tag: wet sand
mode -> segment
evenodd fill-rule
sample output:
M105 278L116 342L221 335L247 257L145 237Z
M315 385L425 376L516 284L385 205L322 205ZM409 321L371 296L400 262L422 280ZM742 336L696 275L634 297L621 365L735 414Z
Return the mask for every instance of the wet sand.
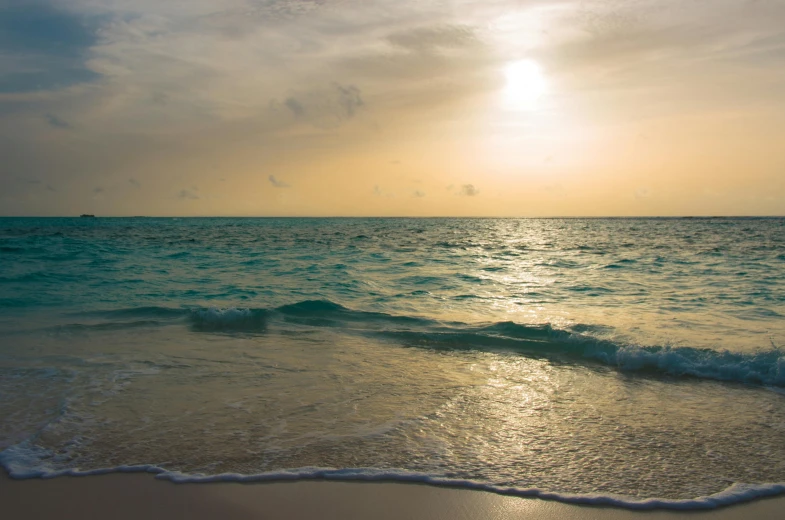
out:
M571 505L539 499L504 496L486 492L415 484L312 481L243 484L239 483L177 484L146 474L116 474L82 477L63 477L52 479L13 480L3 473L0 477L0 504L5 518L22 519L56 518L169 520L178 518L239 520L244 519L404 519L455 520L465 519L500 520L505 519L575 520L606 519L612 520L659 519L721 520L780 519L785 515L785 497L770 498L715 510L692 512L656 511L632 511L614 508Z

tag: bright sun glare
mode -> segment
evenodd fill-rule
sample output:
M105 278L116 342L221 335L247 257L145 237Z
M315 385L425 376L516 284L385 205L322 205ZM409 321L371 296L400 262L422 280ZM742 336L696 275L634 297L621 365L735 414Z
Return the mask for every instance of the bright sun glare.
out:
M509 108L519 110L532 110L537 108L537 103L547 89L547 84L540 67L535 61L527 59L510 63L505 70L506 82L505 93L505 103Z

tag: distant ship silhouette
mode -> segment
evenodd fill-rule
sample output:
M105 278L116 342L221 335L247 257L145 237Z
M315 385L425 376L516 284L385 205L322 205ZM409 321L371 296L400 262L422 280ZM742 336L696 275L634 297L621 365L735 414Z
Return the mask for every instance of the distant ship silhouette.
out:
M95 218L95 215L93 214L82 214L81 213L80 218Z

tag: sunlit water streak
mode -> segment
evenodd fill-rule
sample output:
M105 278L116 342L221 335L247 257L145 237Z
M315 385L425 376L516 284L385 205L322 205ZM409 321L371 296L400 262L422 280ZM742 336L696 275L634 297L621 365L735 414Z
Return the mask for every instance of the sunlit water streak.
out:
M300 468L373 468L386 474L425 475L514 488L536 488L562 493L686 499L719 492L734 483L785 483L785 352L785 219L139 219L0 219L0 450L0 462L17 477L144 464L192 475L265 474Z

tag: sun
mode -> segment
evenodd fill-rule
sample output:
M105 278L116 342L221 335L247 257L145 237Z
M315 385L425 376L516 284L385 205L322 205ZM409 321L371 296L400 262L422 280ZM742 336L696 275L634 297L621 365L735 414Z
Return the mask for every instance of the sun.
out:
M505 69L506 84L504 92L505 105L509 108L517 110L535 110L538 106L538 102L547 89L547 83L538 62L527 59L513 62L507 65Z

